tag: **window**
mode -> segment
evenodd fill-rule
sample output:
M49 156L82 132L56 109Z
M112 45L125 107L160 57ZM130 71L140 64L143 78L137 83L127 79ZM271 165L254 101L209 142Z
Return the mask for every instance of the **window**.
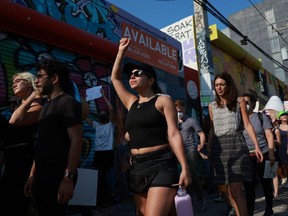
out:
M274 12L273 8L270 9L265 11L265 16L267 21L271 24L275 23L275 19Z
M272 25L268 25L267 27L269 39L272 39L278 37L278 35L276 31L275 32L276 26L276 24L272 24ZM273 27L271 26L273 25Z
M280 49L279 39L278 38L274 38L270 40L270 44L271 50L272 53L280 52ZM279 54L279 56L281 61L278 62L282 62L280 53ZM277 58L276 60L278 61Z

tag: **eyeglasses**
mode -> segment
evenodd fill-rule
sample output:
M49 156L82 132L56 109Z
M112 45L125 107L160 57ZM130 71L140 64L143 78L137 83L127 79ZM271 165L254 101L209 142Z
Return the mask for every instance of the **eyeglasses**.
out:
M13 81L13 85L16 83L17 84L22 81L28 81L25 79L16 79Z
M132 72L128 74L128 78L131 78L132 75L136 76L134 77L138 77L143 74L144 74L144 71L139 69L138 70L132 71Z
M41 74L37 74L36 76L36 79L40 79L45 78L43 77L47 75L47 76L49 75L45 73Z

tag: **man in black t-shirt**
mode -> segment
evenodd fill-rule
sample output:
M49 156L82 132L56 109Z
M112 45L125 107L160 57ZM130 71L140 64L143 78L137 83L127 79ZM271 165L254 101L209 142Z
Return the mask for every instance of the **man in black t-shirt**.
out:
M65 215L66 206L68 202L72 197L77 178L77 169L80 157L82 145L82 130L81 107L80 103L76 101L73 97L68 94L70 89L71 83L69 79L69 69L63 64L51 59L44 61L38 65L35 83L39 94L48 96L48 101L43 108L40 114L39 121L39 128L35 150L35 160L31 172L30 177L25 186L25 195L35 197L36 209L40 216L47 215Z

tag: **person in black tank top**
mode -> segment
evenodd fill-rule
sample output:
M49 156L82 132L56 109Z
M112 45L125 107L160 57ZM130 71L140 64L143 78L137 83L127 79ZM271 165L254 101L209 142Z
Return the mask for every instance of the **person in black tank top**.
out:
M37 125L39 114L42 108L42 101L35 92L35 83L34 85L35 76L28 72L23 72L17 73L12 77L12 88L17 100L15 99L13 107L10 105L11 114L7 120L7 128L5 134L4 144L5 152L5 168L0 183L0 193L1 215L27 215L28 213L30 203L30 199L23 194L24 186L29 176L31 167L34 159L34 146L35 140L34 140L37 129Z
M138 102L139 100L135 101L128 113L126 118L125 125L127 131L129 131L131 141L130 142L130 148L140 148L156 146L160 144L168 142L167 137L167 125L166 121L165 116L160 113L155 107L155 103L158 98L158 94L150 100L143 103L139 108ZM139 131L139 127L145 128Z
M138 215L144 215L163 216L167 215L173 211L175 197L177 188L172 185L180 185L185 189L191 182L191 177L185 155L183 142L177 124L177 113L172 98L167 95L158 94L162 91L158 87L156 80L156 73L152 67L146 64L138 63L129 63L124 66L124 71L128 76L130 87L138 93L138 97L127 90L122 82L121 75L121 65L127 49L131 42L129 38L121 38L118 53L112 70L111 79L113 85L120 99L128 111L125 123L126 130L129 135L129 140L131 152L131 166L127 174L130 189L134 192L134 198ZM181 173L178 174L177 163L177 158L181 166Z

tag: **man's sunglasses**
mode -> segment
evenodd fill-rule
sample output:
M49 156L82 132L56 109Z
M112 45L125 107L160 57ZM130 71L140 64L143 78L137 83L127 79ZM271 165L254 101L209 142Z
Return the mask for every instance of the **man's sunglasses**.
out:
M127 74L128 78L129 80L133 74L135 77L139 77L140 75L145 74L143 70L137 69L139 70L136 70L132 72Z

